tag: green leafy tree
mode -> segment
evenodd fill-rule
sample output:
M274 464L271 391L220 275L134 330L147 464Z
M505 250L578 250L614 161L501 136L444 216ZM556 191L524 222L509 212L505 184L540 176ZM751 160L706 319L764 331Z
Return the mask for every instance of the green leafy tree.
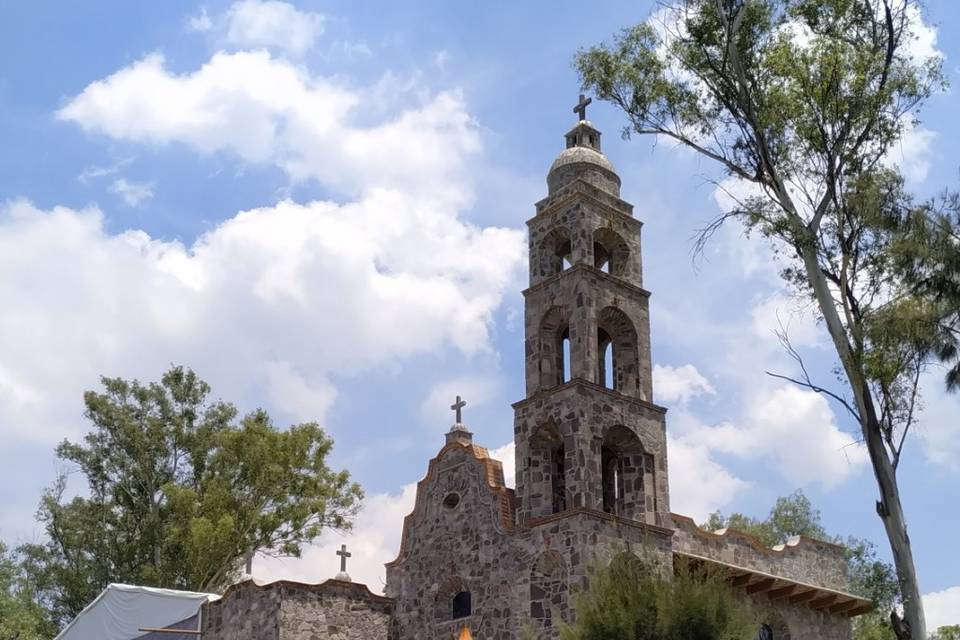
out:
M325 529L348 530L363 494L345 471L332 471L325 463L333 442L315 423L298 424L282 431L274 427L265 411L257 410L239 419L237 409L229 403L207 400L211 389L190 370L175 366L157 383L143 384L120 379L102 378L103 391L85 393L86 416L93 426L81 444L65 441L56 449L59 458L75 465L86 480L89 494L66 500L67 478L62 475L42 499L37 518L45 525L48 543L22 546L26 569L38 587L39 600L60 624L72 618L111 581L201 591L218 591L234 580L245 559L256 552L296 556Z
M616 563L595 572L586 591L576 601L576 624L562 627L563 640L751 640L757 632L747 605L735 596L721 575L679 565L675 578L667 579L649 565L639 561Z
M36 602L34 592L15 556L9 552L4 544L0 542L0 640L38 640L53 637L55 629Z
M703 527L713 531L724 528L736 529L751 534L767 546L786 543L791 537L800 535L841 544L846 548L851 592L872 600L876 611L858 617L854 622L854 640L889 640L896 637L886 615L899 603L899 587L893 567L879 558L874 544L866 540L853 537L843 538L828 534L822 524L820 513L800 489L787 496L778 498L766 519L752 518L740 513L725 515L718 511L711 514Z
M952 625L946 626L939 627L935 633L931 635L931 640L960 640L960 625Z
M767 238L784 263L783 276L818 312L838 357L838 391L812 378L785 336L785 343L799 362L802 375L784 378L831 397L857 421L871 461L879 493L877 508L889 541L899 581L904 619L894 615L899 638L926 638L920 590L896 473L906 435L916 420L920 376L931 364L944 361L949 369L948 387L956 387L960 369L958 360L960 264L955 201L951 197L917 206L904 190L901 175L885 166L886 155L914 119L919 106L944 84L940 58L918 59L909 50L922 9L913 0L675 0L661 4L655 19L627 29L612 43L581 51L575 60L584 86L623 110L631 123L625 133L652 135L676 142L717 163L745 195L700 234L700 247L725 220L736 219Z

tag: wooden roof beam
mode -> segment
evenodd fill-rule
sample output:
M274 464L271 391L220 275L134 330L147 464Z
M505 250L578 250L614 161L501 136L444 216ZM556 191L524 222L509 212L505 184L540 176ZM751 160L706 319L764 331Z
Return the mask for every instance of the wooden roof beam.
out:
M753 594L765 592L771 589L777 582L776 578L767 578L746 586L746 594Z
M811 600L818 594L818 590L814 589L809 589L800 593L790 596L789 601L791 604L795 604L807 602Z
M809 604L810 608L817 609L821 609L826 608L836 603L838 596L834 594L830 594L819 598L813 599Z
M838 614L847 611L856 607L860 603L856 600L852 599L844 602L841 602L830 607L829 608L830 613Z
M771 590L767 594L769 600L774 601L791 596L795 593L798 587L797 585L793 584Z
M743 573L733 577L730 582L733 587L739 587L748 585L753 577L753 573Z

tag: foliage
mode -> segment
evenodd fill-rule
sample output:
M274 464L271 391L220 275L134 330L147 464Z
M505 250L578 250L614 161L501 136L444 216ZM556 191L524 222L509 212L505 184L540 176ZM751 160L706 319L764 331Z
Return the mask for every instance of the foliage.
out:
M913 0L675 0L663 4L651 20L623 31L614 43L581 51L575 61L584 86L622 109L631 122L627 132L668 138L720 164L728 177L717 185L737 203L701 233L700 246L731 217L768 238L785 266L782 274L800 296L812 299L835 348L842 392L813 381L800 356L783 336L785 345L800 365L801 377L779 376L835 399L857 421L873 465L880 496L877 511L884 523L897 569L906 623L898 626L898 637L925 637L921 597L896 476L905 437L917 418L919 379L929 366L940 361L948 366L947 386L954 389L960 377L957 342L960 337L960 229L955 196L919 205L904 191L902 177L888 165L887 154L911 125L922 102L945 85L941 58L919 59L910 49L922 11Z
M55 630L35 601L32 586L22 571L15 556L9 552L4 544L0 542L0 639L5 640L12 638L20 640L39 640L53 636Z
M709 573L684 566L679 568L674 579L666 579L649 564L637 562L614 562L609 567L595 571L587 591L581 594L576 603L576 624L562 629L562 637L567 640L748 640L756 633L746 604L737 599L721 575Z
M37 517L45 526L49 542L21 547L26 569L38 586L39 600L60 624L72 618L111 581L199 591L215 591L232 582L247 555L257 552L295 556L325 528L348 529L363 494L344 471L330 470L325 463L333 442L314 422L277 430L262 409L238 419L238 411L231 403L207 401L211 388L190 370L175 366L163 375L161 382L147 384L103 377L103 391L85 393L86 416L93 426L81 444L65 441L56 449L58 457L75 465L88 483L88 495L65 499L67 477L62 475L43 497Z
M800 535L832 542L843 545L847 551L850 591L871 600L876 608L873 613L858 617L854 623L854 640L880 640L891 639L895 636L885 615L899 603L899 590L895 572L892 566L878 557L875 545L867 540L852 537L844 538L829 535L823 527L820 514L800 489L787 496L778 498L768 517L761 520L738 513L733 513L727 516L718 511L711 514L703 527L711 532L725 527L749 533L768 546L786 543L792 537Z
M952 625L948 626L941 626L935 633L931 635L931 640L960 640L960 625Z

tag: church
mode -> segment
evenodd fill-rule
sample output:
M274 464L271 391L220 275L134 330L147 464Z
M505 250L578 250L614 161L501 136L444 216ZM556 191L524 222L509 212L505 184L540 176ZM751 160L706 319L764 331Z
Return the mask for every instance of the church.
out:
M573 618L576 594L586 588L592 568L636 556L671 567L677 562L703 563L726 571L735 590L755 605L759 637L796 640L849 640L853 617L871 610L870 602L849 592L844 548L827 542L802 537L769 549L750 536L733 530L703 531L691 519L670 511L666 409L656 403L652 374L649 307L651 293L644 288L641 243L642 222L634 217L632 205L620 198L621 180L601 149L601 133L585 117L587 101L581 95L577 120L547 175L547 192L529 221L529 285L525 291L525 397L514 404L515 490L506 487L501 464L477 443L462 419L463 400L455 402L456 420L418 485L414 510L404 519L398 556L386 565L386 586L381 596L352 581L346 571L347 549L342 549L342 574L317 586L283 581L262 585L246 579L203 604L192 626L170 625L148 637L181 637L173 628L204 640L464 640L558 639L558 621Z

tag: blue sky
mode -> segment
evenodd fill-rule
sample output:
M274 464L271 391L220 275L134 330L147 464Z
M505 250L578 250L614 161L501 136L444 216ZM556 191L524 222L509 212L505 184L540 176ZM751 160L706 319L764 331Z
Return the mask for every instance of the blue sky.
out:
M524 223L545 191L545 174L571 123L579 84L571 66L572 53L646 17L650 3L506 2L475 3L247 2L87 3L34 2L6 6L0 30L0 268L0 438L0 537L14 543L41 535L32 518L40 492L59 470L51 449L59 439L83 434L81 394L102 374L156 379L171 362L191 365L224 397L246 408L265 406L280 424L318 419L337 440L333 463L347 467L369 492L368 507L353 536L355 577L378 587L382 563L395 553L401 518L452 417L446 408L458 392L467 398L466 419L479 442L510 458L511 402L522 398L522 290L526 280ZM672 507L701 519L714 508L763 515L778 496L802 487L821 510L828 530L886 542L875 514L873 480L845 416L823 400L765 377L764 370L792 371L771 332L779 315L814 366L829 380L830 354L810 316L789 299L768 259L768 248L731 226L717 236L699 263L692 262L690 236L721 209L707 178L720 177L716 168L669 144L619 138L624 118L605 104L593 104L590 114L644 226L645 285L651 290L656 400L670 408ZM960 557L950 549L960 521L960 399L942 394L936 373L926 382L926 412L901 470L902 487L931 622L945 624L960 607ZM934 96L892 161L901 164L917 194L956 186L956 93ZM949 2L929 2L921 45L943 53L948 75L957 85L957 11ZM262 560L257 569L264 577L324 578L336 571L335 536L328 536L298 562Z

